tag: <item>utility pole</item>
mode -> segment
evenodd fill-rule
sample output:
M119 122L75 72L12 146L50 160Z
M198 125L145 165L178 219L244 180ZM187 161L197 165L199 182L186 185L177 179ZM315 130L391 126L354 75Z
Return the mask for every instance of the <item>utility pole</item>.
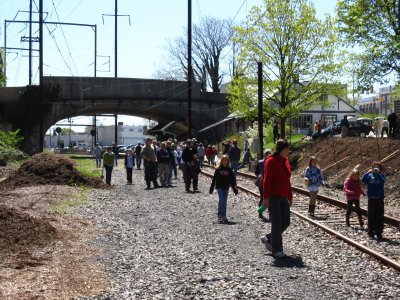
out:
M40 97L40 105L39 103L40 107L44 101L44 97L43 76L43 0L39 0L39 75ZM43 150L44 143L43 142L44 133L43 114L43 109L40 109L40 114L39 135L39 152L42 152Z
M32 85L32 1L34 0L30 0L29 15L29 85Z
M117 58L117 49L118 45L117 40L117 27L118 21L117 23L118 17L118 7L117 0L115 0L115 78L117 78L117 65L118 67Z
M39 0L39 84L41 87L42 89L43 81L43 0Z
M115 140L115 142L118 146L118 139L117 141L118 135L118 130L117 132L118 127L117 116L117 114L114 115L115 121L115 136L114 134Z
M117 34L118 30L118 17L124 16L129 18L129 23L130 27L131 25L130 15L119 15L118 12L118 0L115 0L114 14L102 14L103 23L104 25L104 16L110 16L114 17L114 25L115 37L114 44L115 52L114 50L115 60L115 67L114 65L115 71L114 77L117 78L118 71L117 73L118 65L118 57L117 59L118 51L118 38Z
M263 98L262 100L263 92L263 81L262 66L262 62L257 62L258 68L258 129L260 148L260 158L264 157L263 156Z
M187 102L188 100L187 107L188 111L187 112L188 116L187 127L188 125L187 134L187 138L191 138L192 132L192 0L188 0L188 93L187 98L188 96Z

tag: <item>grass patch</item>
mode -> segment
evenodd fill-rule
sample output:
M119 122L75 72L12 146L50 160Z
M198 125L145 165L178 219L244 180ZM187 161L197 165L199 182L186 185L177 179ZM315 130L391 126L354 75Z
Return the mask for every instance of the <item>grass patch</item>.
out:
M73 209L78 207L86 203L88 196L90 192L90 188L82 187L80 192L78 193L72 194L70 197L61 199L58 203L52 206L53 211L54 211L60 214L70 214L73 210Z
M99 178L101 174L101 169L96 167L95 159L87 157L85 158L74 159L76 166L77 170L82 174L88 177L97 178Z
M304 136L305 135L299 134L295 134L297 135L287 136L286 140L290 143L290 148L295 149L299 148L305 145L314 142L311 140L303 140ZM268 149L267 148L274 150L275 146L275 145L273 142L269 142L264 145L264 149Z

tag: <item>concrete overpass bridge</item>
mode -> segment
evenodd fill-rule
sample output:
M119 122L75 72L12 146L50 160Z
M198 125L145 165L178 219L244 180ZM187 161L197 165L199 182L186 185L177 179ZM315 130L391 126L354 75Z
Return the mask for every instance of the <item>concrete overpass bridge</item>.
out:
M25 139L23 147L27 152L40 151L43 139L47 129L61 119L78 116L100 114L122 114L152 119L160 123L174 121L186 122L187 116L187 82L144 79L85 77L43 77L43 93L38 86L0 88L0 129L11 130L20 129ZM228 115L228 104L227 95L222 93L201 92L199 84L194 81L192 91L192 119L193 133L196 135L196 131L222 119Z

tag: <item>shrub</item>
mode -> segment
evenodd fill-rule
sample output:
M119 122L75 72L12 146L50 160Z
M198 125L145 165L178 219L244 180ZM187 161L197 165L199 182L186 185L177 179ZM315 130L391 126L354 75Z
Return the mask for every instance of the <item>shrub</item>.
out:
M19 131L20 130L12 131L6 131L0 130L0 150L5 150L5 149L9 150L14 149L18 149L23 139L24 138L20 136Z

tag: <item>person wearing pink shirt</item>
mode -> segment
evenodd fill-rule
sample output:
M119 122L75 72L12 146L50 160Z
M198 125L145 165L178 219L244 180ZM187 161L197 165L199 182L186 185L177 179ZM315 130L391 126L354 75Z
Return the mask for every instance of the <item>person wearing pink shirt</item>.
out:
M362 183L360 177L360 171L356 168L351 171L351 172L345 181L343 190L346 196L348 204L346 214L346 225L350 227L350 217L353 204L354 204L355 208L359 221L360 226L363 227L364 224L360 208L360 195L366 195L362 187Z

